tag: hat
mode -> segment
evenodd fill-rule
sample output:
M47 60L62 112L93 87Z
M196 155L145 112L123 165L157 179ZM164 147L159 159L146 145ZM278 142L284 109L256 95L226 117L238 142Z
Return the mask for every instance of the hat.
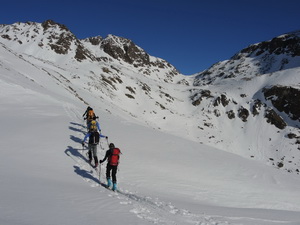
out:
M115 145L112 143L110 143L109 146L110 149L115 148Z

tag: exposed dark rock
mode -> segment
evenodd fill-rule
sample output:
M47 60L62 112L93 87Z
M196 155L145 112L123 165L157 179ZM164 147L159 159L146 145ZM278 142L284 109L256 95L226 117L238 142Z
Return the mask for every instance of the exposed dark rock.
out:
M287 125L283 119L272 109L267 109L265 115L266 119L267 117L267 122L272 124L276 126L279 129L284 129Z
M220 111L217 109L215 109L214 112L215 116L218 117L221 115Z
M192 105L197 106L201 104L202 99L200 96L199 98L193 101L192 100Z
M189 86L190 85L188 81L185 79L183 79L177 82L179 84L183 84L187 86Z
M103 80L105 85L107 86L108 85L114 89L115 90L117 90L116 86L114 85L111 79L109 79L102 75L102 80Z
M161 109L164 110L167 108L161 104L162 103L156 102L156 105L160 106Z
M98 37L92 37L88 38L88 41L93 45L100 45L100 44L103 39L101 36L96 36Z
M135 99L135 97L129 94L125 94L128 98Z
M233 110L231 110L227 112L226 113L229 119L234 119L235 117L235 112L234 114Z
M300 94L300 90L292 87L280 86L274 86L270 88L265 88L263 91L264 95L267 100L271 100L271 101L273 105L278 111L286 113L291 119L300 121L300 109L299 104Z
M255 116L258 115L261 108L263 104L259 99L256 99L254 102L252 109L252 113L254 117Z
M222 96L220 96L215 99L214 106L218 106L221 102L224 107L228 105L230 101L227 99L226 95L222 94L220 95Z
M243 107L241 106L238 111L238 117L244 122L246 122L249 115L249 111Z
M0 36L4 39L11 40L10 36L8 35L2 35Z
M287 137L290 139L294 139L299 137L297 135L293 133L289 133L288 135L287 133Z
M150 65L150 56L145 52L141 49L136 46L131 40L111 35L107 38L103 40L101 44L101 48L108 54L112 57L116 59L121 59L130 64L141 65Z
M195 106L201 105L200 104L203 98L210 98L214 97L212 96L210 91L208 90L200 90L200 91L196 93L192 96L191 95L192 104Z
M278 168L282 168L284 166L283 162L278 162L277 164Z
M57 26L62 30L64 30L70 32L68 28L64 25L57 23L52 20L47 20L42 23L42 27L44 28L44 32L45 31L51 27L56 26Z
M148 87L150 86L145 83L141 82L141 87L143 91L144 89L145 93L145 94L150 95L151 89L152 88Z
M135 92L132 87L128 86L126 86L126 90L127 89L133 94L135 94Z
M75 60L76 59L79 61L81 61L87 58L86 55L86 51L83 47L82 45L79 45L76 50L75 56Z

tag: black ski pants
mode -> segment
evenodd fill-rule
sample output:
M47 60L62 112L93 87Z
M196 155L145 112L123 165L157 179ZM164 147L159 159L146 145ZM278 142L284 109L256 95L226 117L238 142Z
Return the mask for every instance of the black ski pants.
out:
M116 175L117 171L117 167L119 166L112 166L108 164L107 163L106 172L106 178L109 179L110 179L110 178L112 175L112 181L113 183L117 183ZM111 176L110 175L111 173Z

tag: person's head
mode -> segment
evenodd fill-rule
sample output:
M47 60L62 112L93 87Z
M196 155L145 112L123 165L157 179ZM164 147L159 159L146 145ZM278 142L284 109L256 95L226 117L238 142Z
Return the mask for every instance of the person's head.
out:
M109 147L111 149L115 148L115 146L112 142L111 144L110 142Z

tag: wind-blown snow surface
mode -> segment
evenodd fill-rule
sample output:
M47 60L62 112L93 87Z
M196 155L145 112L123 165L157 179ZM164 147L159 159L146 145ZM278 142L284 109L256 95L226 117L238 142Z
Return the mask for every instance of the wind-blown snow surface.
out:
M263 225L268 224L300 224L300 179L298 175L290 174L265 165L257 161L251 160L151 128L139 123L103 100L99 100L82 90L80 96L94 103L93 108L99 117L103 135L109 136L109 141L114 142L123 152L118 174L118 184L120 193L115 193L99 185L98 175L86 162L86 149L82 149L80 144L85 133L85 127L82 115L87 107L70 90L67 85L55 79L42 67L37 67L21 57L1 48L6 54L0 54L0 102L1 138L0 147L1 151L0 164L0 224L7 225L52 225L63 224L67 225L118 224L204 224L208 225L225 224ZM102 174L100 182L105 182L104 171L106 167L102 166ZM99 147L99 158L103 157L105 151ZM102 147L107 148L106 140L102 140Z

